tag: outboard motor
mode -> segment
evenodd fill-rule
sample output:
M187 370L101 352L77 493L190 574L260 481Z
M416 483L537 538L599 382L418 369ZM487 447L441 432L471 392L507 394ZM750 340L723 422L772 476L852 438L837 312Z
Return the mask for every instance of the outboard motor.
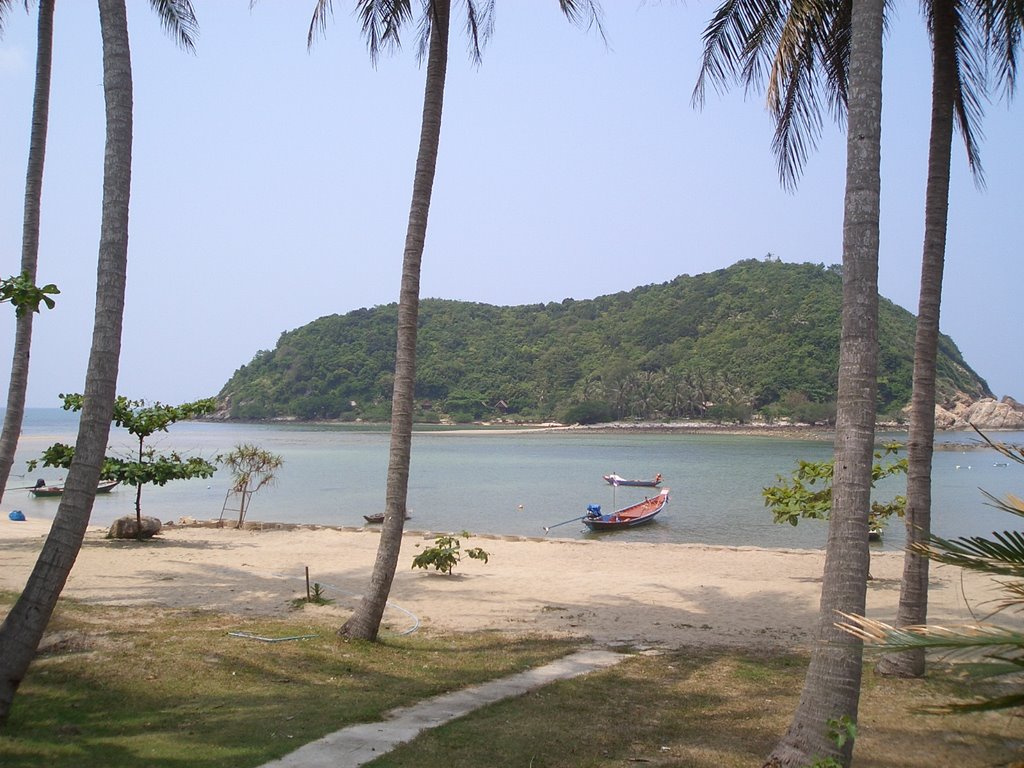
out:
M601 506L597 504L589 504L587 507L587 518L596 518L601 517Z

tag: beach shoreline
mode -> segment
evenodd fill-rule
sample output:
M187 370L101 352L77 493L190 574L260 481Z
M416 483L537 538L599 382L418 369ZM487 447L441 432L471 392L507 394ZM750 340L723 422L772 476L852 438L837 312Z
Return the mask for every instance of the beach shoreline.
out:
M817 619L824 551L657 543L577 541L553 538L479 535L462 542L463 547L481 547L490 555L487 564L465 557L451 576L410 567L413 556L434 542L432 532L405 532L400 559L382 629L383 633L492 631L516 634L535 633L586 638L602 646L635 645L805 649L811 643ZM295 610L293 601L305 594L305 569L334 602L328 606L306 606L303 610L340 626L356 604L370 577L380 533L369 529L336 529L320 526L223 528L204 525L166 527L157 537L144 543L105 539L106 528L89 527L63 596L91 603L205 610L240 616L287 616ZM963 623L997 595L993 579L945 567L932 567L929 615L933 622ZM0 520L0 589L17 592L23 587L49 529L49 522ZM895 617L903 559L902 552L873 552L867 614L887 622Z

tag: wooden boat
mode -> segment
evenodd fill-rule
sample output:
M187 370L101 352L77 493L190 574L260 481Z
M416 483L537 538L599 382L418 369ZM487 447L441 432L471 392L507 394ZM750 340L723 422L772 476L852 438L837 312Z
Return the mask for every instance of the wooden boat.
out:
M44 484L38 484L34 487L27 490L37 498L56 497L61 497L64 491L64 485L59 485L47 486ZM106 481L100 481L97 486L96 493L108 493L114 489L120 482L112 479Z
M669 500L669 489L661 489L658 495L606 515L600 514L600 505L588 505L588 513L583 518L583 523L593 530L609 530L632 527L651 522L664 508Z
M376 524L383 523L385 515L384 513L378 513L363 516L367 523ZM406 513L405 518L406 520L410 519L410 515Z
M662 481L662 477L660 473L656 475L654 479L650 480L638 479L629 479L623 478L614 473L603 476L604 480L611 485L616 486L641 487L656 487L660 485Z

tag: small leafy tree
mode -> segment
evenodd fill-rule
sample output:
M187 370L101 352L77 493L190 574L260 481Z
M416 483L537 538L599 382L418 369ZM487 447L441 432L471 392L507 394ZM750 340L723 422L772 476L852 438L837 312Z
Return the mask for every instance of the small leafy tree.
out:
M833 461L811 462L800 460L797 468L789 479L777 475L777 485L767 487L762 490L766 507L770 507L775 523L787 523L796 526L801 519L828 520L832 505L832 482L834 466ZM872 468L872 485L886 477L906 472L907 462L905 458L883 461L887 457L895 456L903 446L897 443L887 443L881 450L874 453L875 461ZM879 531L892 516L903 517L907 499L902 495L898 495L888 502L872 501L869 513L869 528Z
M212 412L216 406L215 400L210 398L175 406L155 402L148 406L144 400L131 400L119 395L115 401L112 420L117 426L125 428L138 439L138 451L130 458L106 457L100 477L137 487L135 506L140 541L142 537L141 510L142 486L146 484L165 485L168 481L212 476L217 469L214 465L199 457L183 457L175 451L165 454L157 454L154 448L145 446L145 440L158 431L166 432L172 423ZM42 465L69 469L75 452L74 446L57 443L44 450ZM63 409L79 412L85 402L82 394L62 394ZM29 461L30 472L37 466L38 460Z
M282 457L250 444L238 444L230 453L217 457L218 462L232 471L233 475L232 491L240 495L238 526L242 525L252 495L265 486L273 483L276 479L275 471L283 465Z
M437 570L450 575L453 569L460 561L463 553L471 558L488 562L489 554L481 548L473 548L462 551L460 540L451 535L440 535L435 538L435 545L426 549L414 558L412 566L427 569L432 566ZM464 530L461 535L467 539L471 535Z
M897 628L879 621L843 614L844 620L836 625L881 650L902 651L914 649L941 650L970 659L965 671L976 680L993 680L1005 683L972 701L928 708L934 712L975 712L1024 708L1024 631L983 621L961 627L920 625ZM961 537L951 540L931 535L928 542L911 545L914 551L934 561L1004 578L999 584L1004 596L995 611L1024 611L1024 530L992 533L992 537ZM990 506L1024 518L1024 499L1010 494L1002 499L983 491ZM1011 461L1024 465L1024 447L993 442L983 435L987 443Z
M49 309L53 309L56 303L49 295L54 294L60 294L59 290L55 284L50 284L40 287L36 286L27 274L0 279L0 303L10 302L15 309L16 316L20 318L29 312L39 312L41 303Z

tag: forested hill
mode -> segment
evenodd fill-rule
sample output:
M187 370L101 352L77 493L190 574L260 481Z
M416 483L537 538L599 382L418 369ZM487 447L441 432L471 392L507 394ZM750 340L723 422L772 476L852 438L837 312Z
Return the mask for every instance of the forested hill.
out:
M421 301L418 349L417 419L464 421L505 417L526 420L592 421L619 418L664 419L695 417L745 419L753 412L815 420L828 417L836 396L841 296L841 269L819 265L747 260L725 269L592 299L509 307L436 299ZM224 414L235 418L382 419L388 416L392 384L397 304L324 317L281 336L275 350L262 351L235 372L219 394ZM915 317L883 298L880 303L879 413L893 413L910 401ZM938 385L940 403L961 392L972 398L992 396L986 383L966 364L952 339L940 338Z

